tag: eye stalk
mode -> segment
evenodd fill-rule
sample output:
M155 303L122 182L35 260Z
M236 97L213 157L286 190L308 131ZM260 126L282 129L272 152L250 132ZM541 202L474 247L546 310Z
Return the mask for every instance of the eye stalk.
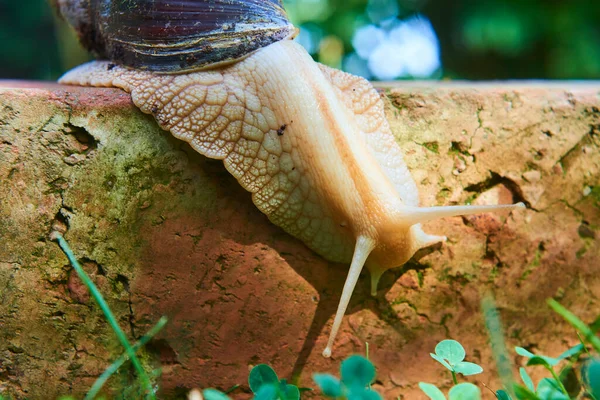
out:
M292 39L298 31L289 21L280 0L86 0L51 0L58 11L75 30L83 46L101 58L132 68L164 73L178 73L206 69L229 64L244 58L259 49L281 40Z

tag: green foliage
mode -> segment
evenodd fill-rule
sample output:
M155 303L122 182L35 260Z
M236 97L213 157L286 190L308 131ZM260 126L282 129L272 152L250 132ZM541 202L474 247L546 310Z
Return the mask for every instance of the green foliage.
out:
M461 383L456 385L450 389L449 394L449 400L477 400L481 399L481 392L478 387L471 383Z
M535 387L533 382L529 375L528 374L525 368L521 367L519 370L521 378L523 382L527 388L528 389L533 392L535 391Z
M541 379L536 388L534 382L522 366L519 371L523 385L512 383L512 380L505 380L505 388L496 392L497 398L503 400L511 400L515 398L519 400L566 400L584 398L592 398L596 400L600 400L594 391L594 384L600 385L600 369L595 363L600 364L596 359L592 359L581 370L581 380L579 379L576 366L580 355L588 350L583 342L568 349L557 357L536 354L522 347L515 347L515 353L526 358L528 367L540 366L547 370L551 376ZM548 303L554 310L576 328L591 345L595 350L599 341L596 332L598 319L590 327L551 298ZM487 325L491 337L500 332L500 324L496 309L491 298L487 298L488 303L484 308L487 323L488 315L494 314L495 323ZM558 374L554 368L561 364L567 363ZM505 362L504 356L499 360ZM489 329L492 325L496 330ZM598 371L592 370L598 367ZM582 390L586 393L581 395Z
M263 385L272 385L277 384L279 380L276 373L272 368L265 364L259 364L254 367L251 371L249 375L248 381L250 389L254 393L258 393L260 389Z
M289 385L285 379L280 380L274 370L269 366L265 364L259 364L252 369L249 375L248 382L251 390L255 395L254 399L259 400L296 400L300 399L300 391L297 386L290 384Z
M466 376L482 373L483 371L482 367L474 363L463 361L466 355L466 353L462 345L458 342L454 340L443 340L435 347L435 354L430 353L429 355L453 373L459 373Z
M119 325L111 310L98 289L90 278L80 265L67 242L59 232L53 232L52 239L56 240L81 280L90 292L92 296L101 309L114 332L126 351L125 353L99 377L84 399L89 400L94 399L104 384L108 379L126 360L130 360L137 372L139 381L141 386L141 391L135 393L136 397L142 397L151 399L155 398L154 390L149 377L136 355L136 350L149 340L164 327L167 321L166 317L162 317L156 325L143 337L137 343L132 346L129 342L125 334ZM136 386L131 386L130 390L137 390Z
M600 400L600 358L597 358L589 362L584 371L584 382L588 390L589 394L593 396L596 400Z
M341 365L341 378L346 387L356 387L354 386L364 387L370 384L375 377L375 369L371 362L365 358L359 355L353 355L344 360Z
M359 355L353 355L343 361L340 368L341 376L341 380L329 374L314 374L313 379L326 397L337 398L342 398L350 400L379 400L383 398L375 391L371 390L369 386L375 377L375 369L372 363L367 359Z
M495 394L498 400L510 400L511 398L509 394L504 390L497 390Z
M204 389L202 393L205 400L230 400L230 398L225 394L215 389L208 388L210 389Z
M457 378L457 372L465 376L478 374L483 372L483 368L477 364L464 361L466 354L464 347L458 341L452 340L443 340L435 346L435 354L430 353L431 357L442 365L451 372L455 386L451 388L448 394L450 400L477 400L481 398L481 393L478 387L470 383L458 383ZM423 382L419 382L420 389L432 400L442 400L446 399L442 391L435 385Z
M339 379L330 374L317 374L319 373L313 375L313 379L319 387L325 396L335 398L342 396L342 387L341 383Z
M432 384L423 382L419 382L419 388L432 400L446 400L446 398L442 391L436 386Z
M478 387L471 383L460 383L451 388L448 394L448 400L481 400L481 392ZM432 400L446 400L446 397L438 387L432 384L420 382L418 387Z

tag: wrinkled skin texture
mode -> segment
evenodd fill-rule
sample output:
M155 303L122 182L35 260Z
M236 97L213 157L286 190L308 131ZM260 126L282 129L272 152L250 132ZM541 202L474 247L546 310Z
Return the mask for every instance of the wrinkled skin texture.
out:
M205 156L223 160L226 168L251 195L254 203L274 223L301 240L326 259L351 265L325 355L331 355L331 347L361 270L365 264L371 272L373 295L383 271L404 264L419 249L446 239L441 236L432 236L423 232L419 223L444 216L471 214L503 208L499 206L419 208L417 188L403 161L401 152L392 135L377 93L366 80L316 64L301 46L291 41L281 41L262 49L246 59L228 68L173 76L131 70L100 62L85 65L67 74L60 82L71 84L120 87L131 93L134 103L145 113L153 114L161 126Z

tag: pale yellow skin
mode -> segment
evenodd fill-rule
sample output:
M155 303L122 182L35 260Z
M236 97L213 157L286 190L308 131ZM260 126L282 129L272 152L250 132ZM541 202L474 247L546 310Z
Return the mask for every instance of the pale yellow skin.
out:
M420 248L445 240L445 237L428 235L421 230L420 222L445 216L469 214L518 207L523 205L434 207L420 208L417 188L403 160L401 150L395 141L384 114L382 100L367 80L315 63L301 46L289 39L266 47L234 65L216 70L176 75L164 75L115 67L106 62L92 62L67 73L60 82L70 84L119 87L131 93L134 103L145 113L153 114L161 126L205 156L223 160L225 166L252 195L253 202L271 221L299 239L326 259L351 265L324 355L328 357L362 267L366 265L372 275L372 293L376 294L377 282L384 271L404 264Z

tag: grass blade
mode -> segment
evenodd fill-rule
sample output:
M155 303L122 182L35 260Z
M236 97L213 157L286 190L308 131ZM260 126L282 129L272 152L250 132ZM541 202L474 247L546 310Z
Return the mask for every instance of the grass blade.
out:
M154 393L149 379L134 351L125 334L118 324L113 314L105 300L93 282L78 262L67 242L59 232L52 232L51 239L57 241L60 247L65 254L81 280L90 291L94 299L101 309L110 325L126 352L138 374L143 386L147 392L147 394L151 399L155 399Z
M596 351L600 353L600 338L597 337L593 330L576 316L564 307L559 303L553 299L548 299L547 302L552 309L560 315L570 324L581 333L588 342L593 346Z
M128 354L124 353L100 375L86 395L84 400L91 400L95 398L105 383L129 358ZM132 346L133 350L136 351L152 339L166 324L168 320L164 315L153 327Z

